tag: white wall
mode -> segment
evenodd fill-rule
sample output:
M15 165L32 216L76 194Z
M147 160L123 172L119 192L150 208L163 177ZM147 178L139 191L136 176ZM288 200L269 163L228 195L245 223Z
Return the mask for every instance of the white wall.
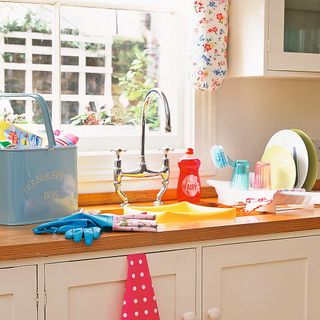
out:
M261 78L257 79L249 78L239 78L235 79L226 79L222 86L216 91L216 102L217 144L221 144L229 156L234 159L247 159L250 163L250 170L253 170L255 162L261 159L265 146L272 134L279 130L284 129L298 128L304 131L313 139L320 139L320 80L305 80L271 79ZM229 167L228 169L218 169L216 178L221 179L228 179L231 175L231 171Z

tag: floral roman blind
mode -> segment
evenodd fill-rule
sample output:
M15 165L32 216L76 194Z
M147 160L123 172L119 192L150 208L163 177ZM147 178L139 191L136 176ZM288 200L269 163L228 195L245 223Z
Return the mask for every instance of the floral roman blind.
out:
M227 54L228 32L228 14L229 0L194 0L194 15L195 19L194 38L193 76L195 87L198 89L212 91L216 90L222 83L227 73Z

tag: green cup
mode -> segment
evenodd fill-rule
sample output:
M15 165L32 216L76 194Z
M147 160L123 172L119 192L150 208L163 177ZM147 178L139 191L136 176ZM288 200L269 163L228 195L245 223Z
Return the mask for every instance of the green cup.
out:
M235 162L235 166L234 166L231 184L232 188L236 189L245 190L249 189L249 162L246 160L236 160Z

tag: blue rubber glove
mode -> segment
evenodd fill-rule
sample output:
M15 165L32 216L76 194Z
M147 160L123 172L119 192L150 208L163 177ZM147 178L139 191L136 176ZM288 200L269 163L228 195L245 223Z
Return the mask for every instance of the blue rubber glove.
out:
M94 240L99 238L102 231L107 232L112 230L113 220L113 216L89 214L83 213L75 213L75 214L65 217L54 220L50 222L44 223L40 225L33 229L34 234L53 233L64 233L67 239L71 239L76 242L80 242L83 237L86 245L91 245Z
M101 233L101 228L99 227L88 227L86 228L73 228L65 232L65 238L73 240L75 242L80 242L83 237L86 245L91 245L93 241L99 238Z

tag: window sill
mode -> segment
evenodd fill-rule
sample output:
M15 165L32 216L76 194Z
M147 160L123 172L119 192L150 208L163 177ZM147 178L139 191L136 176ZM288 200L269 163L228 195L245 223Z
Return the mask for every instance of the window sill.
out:
M99 151L95 152L78 152L78 178L79 182L104 181L113 181L113 173L114 161L116 158L115 153L108 151ZM137 150L133 150L121 154L122 167L124 171L134 170L138 167L140 159L140 152ZM148 150L146 153L146 161L149 168L157 169L161 167L163 155L161 151L155 150ZM169 153L170 166L171 170L171 176L176 176L178 160L184 155L184 150L180 149ZM147 179L138 179L141 180L151 180L154 178L149 178ZM137 180L133 179L127 179L130 180Z
M106 192L114 192L113 179L113 170L115 155L111 152L103 151L105 152L81 152L78 156L78 180L79 194L86 194ZM161 189L161 180L159 175L155 177L143 178L139 178L139 182L134 178L123 178L123 189L126 193L128 191ZM184 150L179 149L169 153L170 169L169 189L176 189L179 172L178 165L179 160L184 154ZM126 171L137 169L139 162L139 158L140 152L136 151L129 151L121 155L123 170ZM160 151L154 150L148 150L146 154L146 159L149 169L157 170L161 168L163 155ZM212 178L215 172L213 166L206 166L204 162L200 168L201 185L205 185L207 179Z
M120 206L120 199L115 192L105 192L107 193L85 194L79 194L78 198L79 206L87 210L91 210L103 212L107 210L112 210L112 212L117 213L123 212ZM158 192L158 190L144 190L140 191L131 191L127 192L130 203L133 203L141 205L151 205L155 199ZM205 186L201 188L201 200L200 204L207 205L211 205L208 203L216 203L217 195L214 188ZM176 189L168 189L166 193L163 196L163 201L167 204L177 202L176 195Z

